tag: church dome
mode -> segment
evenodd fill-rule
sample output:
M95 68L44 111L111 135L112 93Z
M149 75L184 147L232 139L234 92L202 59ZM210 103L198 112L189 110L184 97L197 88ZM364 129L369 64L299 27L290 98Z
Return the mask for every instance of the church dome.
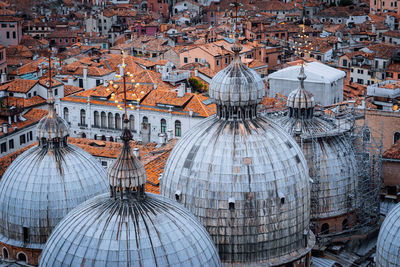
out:
M35 146L18 156L7 169L0 182L0 242L13 246L41 250L48 237L54 228L68 212L81 203L96 195L106 192L108 188L105 171L101 164L85 151L73 145L67 144L67 134L68 130L66 122L56 115L53 104L50 100L49 107L49 114L39 122L39 145Z
M210 84L209 93L211 98L219 105L230 106L236 107L246 105L257 105L263 100L265 93L265 88L264 83L260 76L255 71L244 65L241 61L239 56L236 56L229 66L217 73L213 78Z
M400 202L390 211L383 223L380 230L376 247L376 267L396 266L400 266Z
M182 206L164 197L144 192L144 187L146 180L146 173L142 163L132 153L129 142L133 138L127 127L128 122L126 119L122 138L124 144L121 153L109 172L110 192L93 198L82 204L68 214L51 235L42 254L39 265L44 266L172 266L220 266L219 256L213 243L208 233L196 218Z
M302 66L298 77L300 81L300 87L292 92L288 97L287 104L289 110L287 115L276 117L274 116L275 121L296 139L299 145L302 144L303 152L307 160L311 178L314 182L312 185L312 191L317 193L312 194L311 219L314 221L318 220L320 225L315 224L317 229L313 229L315 233L324 232L342 232L351 222L349 221L355 221L354 212L357 207L357 193L358 183L357 160L352 148L351 139L331 121L327 119L324 115L314 116L314 109L315 105L312 97L304 88L304 81L306 77ZM330 221L325 219L334 218L336 219Z
M160 191L162 195L173 199L182 204L197 216L210 234L217 247L222 261L226 264L240 264L260 266L267 265L282 265L298 260L310 252L315 239L309 228L310 200L308 171L305 158L295 140L274 123L257 115L256 104L262 99L265 89L256 73L243 66L237 54L235 62L215 76L210 87L210 95L217 101L217 115L206 119L195 126L178 141L170 155L160 181ZM230 97L238 91L238 98Z

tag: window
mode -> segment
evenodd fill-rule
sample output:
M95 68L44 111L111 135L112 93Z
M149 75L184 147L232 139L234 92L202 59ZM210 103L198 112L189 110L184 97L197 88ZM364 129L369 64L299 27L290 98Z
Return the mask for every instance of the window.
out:
M195 62L197 63L198 62L198 58L195 58Z
M29 242L29 229L27 227L23 227L23 234L24 242Z
M34 90L33 95L36 96L37 94L36 90L35 92Z
M81 126L85 126L86 124L86 114L85 110L81 109L80 112L80 122Z
M69 112L67 107L64 107L63 112L63 116L65 121L69 122Z
M393 143L395 143L400 140L400 132L395 132L394 135L393 139Z
M16 31L12 32L13 39L16 39L16 32L14 32Z
M342 223L342 231L347 230L349 226L348 221L347 219L344 219Z
M161 133L166 133L166 126L167 128L166 120L165 119L161 119Z
M31 93L28 93L28 98L31 98Z
M108 126L111 130L114 126L113 122L114 120L113 115L110 111L108 114Z
M79 87L83 88L83 79L79 79Z
M103 110L103 112L101 112L101 126L102 128L106 128L107 118L106 119L106 114Z
M321 228L321 233L324 234L328 234L329 232L329 224L325 223L324 223Z
M8 30L6 33L6 38L9 39L10 39L10 32Z
M101 161L102 166L105 168L107 168L107 162L105 161Z
M184 63L188 63L188 58L186 57L184 57Z
M3 24L5 23L1 24L2 29L3 28L6 28L7 26L7 24Z
M8 259L9 257L9 253L7 249L8 248L3 247L2 251L3 257L3 259Z
M347 59L343 59L342 64L344 67L347 67L348 63Z
M354 69L352 67L350 71L353 72L354 72Z
M228 64L228 58L225 58L225 64Z
M175 136L177 137L181 137L181 123L178 119L176 122L175 120Z
M7 152L7 145L5 141L4 143L3 143L0 145L1 149L1 153Z
M94 111L94 125L95 127L99 127L99 112L98 111Z
M54 95L57 96L58 94L58 89L55 89L54 91Z
M20 136L20 145L27 143L26 142L26 138L25 134L21 135Z
M23 252L19 252L17 255L17 260L23 262L27 263L25 262L27 262L27 257Z
M121 129L121 118L120 114L117 113L115 116L115 128L117 129Z
M379 63L376 59L375 64L375 68L378 68L379 64Z
M220 65L220 61L218 60L216 60L216 65L219 66Z
M31 130L29 133L29 136L30 140L33 140L33 134Z
M129 117L129 127L132 132L134 129L134 117L135 116L131 115Z
M12 139L10 140L9 141L9 149L14 149L14 140Z
M148 119L145 115L145 117L143 117L142 122L144 124L148 124Z

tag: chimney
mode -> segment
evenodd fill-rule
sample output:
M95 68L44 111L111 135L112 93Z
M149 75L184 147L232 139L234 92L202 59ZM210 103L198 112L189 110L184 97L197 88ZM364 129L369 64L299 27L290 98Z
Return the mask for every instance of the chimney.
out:
M375 23L371 23L371 25L372 29L371 29L373 33L376 33L376 27Z
M159 145L165 145L166 143L166 138L165 133L161 133L157 136L159 136Z
M139 148L133 148L133 153L137 159L138 158L140 161L140 152Z
M186 87L185 89L185 85L183 82L177 89L177 97L179 97L179 98L184 96L185 95Z
M1 83L4 84L7 80L7 75L4 71L1 75Z
M39 66L39 70L38 75L39 78L43 76L43 71L42 66Z
M71 85L72 87L73 83L73 78L70 74L70 76L68 76L68 85Z
M194 75L196 77L198 77L198 70L196 68Z
M8 132L8 124L7 123L3 123L3 130L4 134L7 134Z
M173 139L173 130L172 129L168 129L167 134L167 141L169 141Z
M84 66L83 69L83 84L85 91L87 88L87 80L88 70L87 66Z

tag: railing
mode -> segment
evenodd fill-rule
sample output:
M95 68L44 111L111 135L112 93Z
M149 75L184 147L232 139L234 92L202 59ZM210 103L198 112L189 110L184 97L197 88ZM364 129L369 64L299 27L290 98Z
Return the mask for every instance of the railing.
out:
M190 72L185 72L183 73L174 73L166 74L162 75L162 80L168 82L175 82L185 80L189 78L190 76Z

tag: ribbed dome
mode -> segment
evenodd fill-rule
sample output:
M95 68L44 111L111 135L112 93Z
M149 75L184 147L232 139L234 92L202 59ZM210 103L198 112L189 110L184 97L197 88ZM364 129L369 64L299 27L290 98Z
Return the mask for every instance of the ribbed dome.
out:
M179 140L169 157L160 182L161 194L172 199L176 199L198 217L210 234L218 249L222 261L227 264L234 263L259 266L285 264L301 257L310 251L314 243L314 237L309 228L310 201L308 169L303 154L293 138L271 121L259 117L249 120L224 120L217 117L211 117L198 124Z
M220 71L215 75L210 84L209 94L215 101L219 105L239 107L255 105L259 104L263 100L265 93L265 89L264 82L256 72L243 64L237 54L235 58L228 67Z
M53 112L50 108L49 113L49 114L41 119L38 124L37 132L37 136L39 140L43 138L50 140L55 138L59 138L61 139L69 135L68 128L69 128L67 122L55 114L54 109Z
M306 78L306 76L304 72L304 65L302 64L298 78L300 82L300 87L289 94L287 100L287 107L295 109L308 109L313 108L315 107L315 103L314 98L309 92L305 90L304 85L304 81Z
M387 216L382 225L379 234L376 249L376 266L379 267L396 266L400 266L400 203L393 208Z
M7 169L0 182L0 241L7 244L21 247L41 249L54 228L68 212L81 203L94 196L107 191L108 187L106 173L100 163L84 150L72 145L45 147L36 146L21 154ZM28 241L24 241L24 228L27 228Z
M302 120L287 116L282 116L284 117L276 118L276 122L284 128L288 133L298 137L300 135L304 138L302 143L303 147L303 151L308 163L309 169L312 170L316 160L319 160L319 172L318 199L319 205L318 214L311 214L311 218L324 218L338 216L346 214L357 208L357 187L358 189L357 163L355 155L347 148L352 145L346 137L340 133L333 123L318 117L313 117L309 120ZM318 137L326 133L326 137L322 137L316 138L316 146L314 151L311 137L311 133ZM310 175L313 180L317 179L311 171ZM302 142L297 138L299 144ZM313 157L313 152L317 155ZM316 186L315 182L312 186ZM306 139L308 135L310 138Z
M298 88L290 93L287 99L287 106L291 108L306 109L315 107L315 103L314 98L310 93L305 90L301 88Z
M135 198L123 199L114 199L105 194L96 197L86 202L75 209L57 226L46 245L41 257L39 266L94 266L98 267L107 266L221 266L216 249L204 227L196 220L194 216L181 206L163 197L148 193L142 201Z

